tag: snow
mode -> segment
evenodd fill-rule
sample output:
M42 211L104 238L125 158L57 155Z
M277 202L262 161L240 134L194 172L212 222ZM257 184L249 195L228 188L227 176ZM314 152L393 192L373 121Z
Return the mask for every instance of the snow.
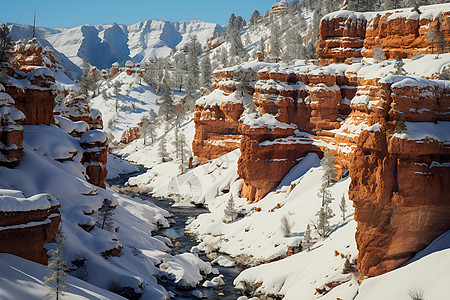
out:
M443 299L443 295L448 295L448 282L450 282L450 274L448 270L450 267L450 232L446 232L438 238L426 248L420 252L409 262L404 266L382 275L364 280L361 286L356 300L394 299L405 300L411 299L408 293L411 291L422 291L425 299Z
M62 116L56 115L54 117L60 128L66 132L66 133L70 134L75 131L76 132L85 132L89 131L89 124L83 121L80 121L74 122L69 119Z
M207 95L200 98L196 101L196 105L208 107L209 106L217 105L219 106L223 103L229 103L238 104L243 103L243 98L238 96L236 92L229 94L227 94L219 89L215 89L214 91Z
M202 285L204 287L213 287L224 286L225 284L224 280L223 279L223 275L218 275L220 276L215 277L209 281L210 280L205 281Z
M13 255L4 253L0 253L0 298L6 300L24 299L31 300L38 300L43 298L43 296L49 292L49 288L44 285L45 277L52 273L47 267L40 264L29 261ZM101 300L126 299L118 295L90 284L74 277L68 276L65 280L70 286L64 298L68 300L73 299L97 299Z
M450 144L450 122L438 121L437 123L427 122L405 122L407 130L405 133L397 133L393 136L402 139L417 140L423 140L427 138L430 138L446 144Z
M139 168L135 166L130 164L116 156L112 154L108 153L107 162L107 169L108 173L107 175L107 179L111 179L119 177L122 174L127 174L137 172L139 171Z
M227 258L221 255L222 256L220 256L212 261L211 263L212 265L216 265L216 264L222 267L233 267L235 266L235 262L230 259Z
M284 129L297 129L297 126L294 124L289 124L278 121L273 115L269 114L263 114L262 116L258 116L257 117L255 113L251 114L244 114L240 119L243 125L247 125L251 128L259 128L266 127L273 131L277 128Z
M28 198L24 197L19 191L13 191L13 195L7 190L0 190L0 211L5 212L31 211L34 210L45 210L57 205L58 205L58 201L49 194L40 194L34 195Z
M80 143L85 144L94 144L98 142L103 143L105 143L107 140L107 135L103 130L99 130L97 129L95 130L91 130L83 134L83 135L80 140Z

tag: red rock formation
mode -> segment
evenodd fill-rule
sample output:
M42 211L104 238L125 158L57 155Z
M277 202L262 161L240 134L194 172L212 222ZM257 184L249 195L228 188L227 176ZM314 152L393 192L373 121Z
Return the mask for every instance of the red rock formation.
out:
M60 111L60 115L69 119L75 122L79 121L83 121L87 123L92 123L90 107L86 97L81 95L82 96L76 96L70 97L66 99L64 105Z
M84 150L83 155L82 162L86 168L87 180L91 183L102 188L105 188L105 182L107 175L107 171L106 167L108 146L106 133L100 130L92 130L87 132L81 137L80 142L81 145Z
M98 109L91 108L90 111L90 117L89 126L91 130L98 129L103 129L103 125L102 114Z
M22 145L23 139L23 130L22 123L24 122L25 118L24 114L20 111L16 109L14 100L7 93L3 92L4 88L1 84L0 87L0 119L1 123L0 132L0 166L15 167L19 165L23 154L23 149Z
M139 139L141 137L141 133L140 132L141 128L139 127L132 127L123 132L120 143L121 142L123 144L128 144L135 140Z
M0 190L0 202L5 201L9 204L16 203L5 210L0 210L0 238L3 242L0 245L0 252L8 253L46 265L47 263L47 252L43 245L51 241L57 230L61 219L59 212L59 203L49 195L39 195L26 199L22 196L17 196L17 191ZM49 201L40 208L34 207L30 210L23 210L22 203L26 200L25 202L32 202L36 201L45 202L45 198ZM16 205L18 209L11 209Z
M353 106L354 110L345 123L368 125L355 137L357 146L350 165L350 175L352 179L348 195L355 203L355 218L358 223L356 238L359 251L358 264L361 281L366 277L376 276L392 270L402 265L441 234L450 229L450 204L447 196L450 191L450 169L447 163L450 156L450 151L445 145L446 141L424 136L416 136L418 131L429 131L429 136L436 136L432 132L446 130L440 122L446 114L439 114L438 104L447 94L432 81L416 78L397 76L390 76L380 80L365 81L377 87L369 90L368 99L373 105L355 102ZM393 135L393 130L401 113L407 122L409 139L406 135Z
M406 57L411 57L416 53L437 53L437 40L433 41L428 38L429 30L435 30L436 34L443 34L445 39L450 39L450 10L447 4L437 5L420 7L420 14L408 8L390 11L379 12L375 15L371 13L359 13L345 10L328 14L322 19L317 54L323 62L344 62L347 58L372 57L374 47L379 44L385 52L385 58Z

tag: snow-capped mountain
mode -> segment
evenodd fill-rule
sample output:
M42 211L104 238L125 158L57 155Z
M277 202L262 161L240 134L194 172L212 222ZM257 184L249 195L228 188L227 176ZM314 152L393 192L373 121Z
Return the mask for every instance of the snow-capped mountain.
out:
M173 47L180 48L187 44L191 36L196 35L203 46L212 36L214 32L221 32L223 27L217 24L200 21L191 21L177 22L157 20L146 20L130 25L111 24L105 25L83 25L71 28L56 28L56 29L41 27L36 28L36 36L43 46L49 46L55 50L55 55L65 68L68 73L75 77L80 74L80 67L85 56L89 59L90 64L101 69L108 68L115 62L124 63L128 60L135 62L141 62L153 57L160 57L168 55ZM32 37L32 26L22 24L6 23L11 31L11 37L15 40Z

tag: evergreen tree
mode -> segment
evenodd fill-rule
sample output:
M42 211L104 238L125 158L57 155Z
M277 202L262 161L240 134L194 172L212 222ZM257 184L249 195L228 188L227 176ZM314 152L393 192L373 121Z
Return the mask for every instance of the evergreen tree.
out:
M343 269L342 274L347 274L355 272L356 270L355 266L351 263L349 258L347 257L345 261Z
M180 132L179 131L179 127L175 125L175 138L173 144L175 147L175 151L176 157L179 163L179 168L181 173L184 173L188 166L189 158L190 154L188 150L188 146L189 147L184 134Z
M326 187L330 186L331 183L335 182L336 176L335 161L333 155L329 153L325 153L324 156L321 161L321 165L324 170L325 171L323 177L322 175L322 179L325 183Z
M206 54L203 58L201 62L201 82L202 86L209 89L211 87L212 79L212 71L211 62L208 54Z
M0 84L4 85L8 84L10 79L9 78L9 77L4 70L0 69Z
M265 55L265 40L262 36L261 38L257 48L257 52L260 52L264 57Z
M8 59L9 51L13 48L12 39L9 35L10 31L6 24L2 24L0 28L0 62L7 61Z
M91 90L92 82L91 78L89 73L91 68L88 60L87 57L83 57L82 72L82 76L81 80L78 84L80 88L78 92L79 95L84 95L89 98L89 91Z
M342 220L345 221L346 214L347 208L346 199L344 193L341 198L341 203L340 201L339 207L341 212Z
M271 26L269 45L270 43L270 55L277 63L280 59L281 51L281 47L280 36L281 34L279 26L276 22Z
M174 86L177 87L180 92L181 92L184 83L184 79L187 68L186 58L184 54L180 53L181 54L178 54L174 57L175 61L175 69L174 82Z
M229 61L228 52L226 48L224 47L223 47L221 52L220 61L221 63L224 68L228 66L229 66Z
M141 134L143 137L143 142L145 146L146 144L146 140L147 136L151 139L151 143L153 144L156 137L156 124L155 119L157 116L153 109L151 109L148 116L143 116L141 119L141 124L142 124L140 128Z
M396 59L394 66L394 75L401 75L405 76L406 74L406 70L403 68L404 64L404 63L401 57L399 56L397 56Z
M328 186L326 181L324 181L320 188L318 193L317 196L321 199L321 203L322 207L327 204L330 204L334 199L328 189Z
M158 154L161 159L162 162L166 162L169 161L169 155L167 150L167 146L166 144L167 142L165 137L163 137L160 141L158 149Z
M187 65L189 73L188 77L190 78L188 79L191 83L191 88L193 89L197 89L199 85L199 76L200 72L199 63L198 57L201 51L201 46L198 41L197 37L194 34L190 39L190 41L188 47L188 51Z
M114 229L113 226L114 225L113 218L114 212L114 208L112 205L112 201L109 199L105 198L103 201L102 205L98 212L98 216L96 224L99 228L111 231Z
M257 22L261 17L260 12L257 10L255 10L252 14L249 20L249 25L252 26L256 24Z
M163 95L160 100L160 106L158 112L158 116L163 117L165 120L170 122L175 116L175 107L171 93L169 89L165 90Z
M224 211L224 222L227 223L231 223L235 221L237 217L237 211L235 207L233 196L232 197L231 193Z
M401 114L399 119L396 125L396 127L394 131L394 133L399 134L405 133L407 131L407 127L405 122L403 114Z
M317 224L317 228L318 234L322 237L327 237L331 231L330 219L335 216L335 215L332 210L328 205L328 204L323 205L316 214L318 218Z
M52 289L42 298L50 300L54 299L58 300L62 298L69 287L69 284L65 282L64 278L68 276L66 262L64 261L62 256L63 252L65 238L60 227L55 235L54 240L56 244L56 248L50 251L51 260L49 262L48 267L53 271L50 275L45 277L44 285L48 286Z
M310 224L308 224L306 229L302 243L302 247L307 249L307 251L310 251L311 249L312 244L313 246L313 241L311 235L311 231Z
M289 237L291 234L292 226L288 219L286 215L283 215L282 219L281 217L281 223L280 227L281 231L282 232L284 237Z
M113 93L116 100L115 105L115 112L117 112L119 107L120 95L121 86L121 82L117 81L115 81L113 85Z

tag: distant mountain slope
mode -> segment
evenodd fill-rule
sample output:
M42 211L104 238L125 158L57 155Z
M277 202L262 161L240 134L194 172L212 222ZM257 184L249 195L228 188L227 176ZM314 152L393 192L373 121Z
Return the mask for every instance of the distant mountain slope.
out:
M152 57L159 57L168 55L173 47L183 47L189 40L190 36L196 35L203 46L215 32L221 32L223 27L217 24L200 21L191 21L177 22L157 20L146 20L130 25L109 24L105 25L83 25L71 28L59 28L55 29L40 27L36 28L36 36L43 46L49 46L54 49L57 58L71 75L77 77L81 73L82 58L87 57L90 63L100 69L108 68L115 62L123 63L129 60L136 62L144 61ZM32 26L22 24L6 23L10 28L12 38L16 40L24 38L32 38Z

